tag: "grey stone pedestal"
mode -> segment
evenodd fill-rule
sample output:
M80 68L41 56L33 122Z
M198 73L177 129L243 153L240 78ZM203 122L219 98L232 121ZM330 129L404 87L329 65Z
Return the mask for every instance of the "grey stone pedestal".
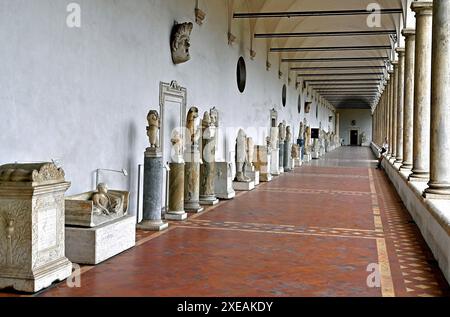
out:
M150 231L160 231L167 228L168 224L162 221L162 217L161 213L162 207L162 197L163 175L163 161L162 154L156 149L148 149L145 154L144 169L143 215L143 220L137 227L138 229Z

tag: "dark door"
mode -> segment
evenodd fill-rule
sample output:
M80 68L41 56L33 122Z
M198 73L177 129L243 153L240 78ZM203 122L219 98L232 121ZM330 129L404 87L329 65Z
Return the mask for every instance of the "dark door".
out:
M358 131L356 130L352 130L351 133L351 146L358 146Z

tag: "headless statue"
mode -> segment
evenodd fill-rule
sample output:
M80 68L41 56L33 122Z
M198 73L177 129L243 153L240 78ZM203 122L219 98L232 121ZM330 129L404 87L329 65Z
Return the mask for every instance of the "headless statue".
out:
M239 182L244 182L246 183L251 182L251 179L245 175L245 167L247 160L247 138L245 132L241 129L240 128L236 142L236 181Z

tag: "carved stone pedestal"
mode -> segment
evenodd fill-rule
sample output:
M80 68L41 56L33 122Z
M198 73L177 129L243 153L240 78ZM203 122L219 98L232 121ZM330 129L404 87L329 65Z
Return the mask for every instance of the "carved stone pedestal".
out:
M291 152L292 144L288 142L285 142L284 151L284 160L283 164L284 170L285 172L289 172L292 171L293 167L292 162Z
M168 210L165 214L165 219L168 220L182 221L187 219L187 215L184 209L184 187L185 163L170 163L169 182L169 195Z
M162 216L161 212L162 208L162 198L163 176L163 160L161 152L154 148L152 149L148 149L145 154L144 169L143 216L143 221L136 227L139 229L149 231L161 231L167 228L168 224L162 221Z
M256 155L255 164L255 169L260 172L259 179L262 182L269 182L272 180L272 176L270 172L271 170L271 153L268 153L268 148L265 146L256 146L255 157Z
M248 163L246 166L246 175L253 181L255 186L258 186L260 183L260 175L259 171L256 170L254 166L250 166Z
M126 216L94 228L66 227L66 249L67 257L74 263L90 265L96 265L129 249L135 246L136 241L135 224L136 221L134 216Z
M255 185L253 181L249 182L233 182L233 187L235 191L250 191L255 189Z
M279 149L273 149L271 154L271 158L270 173L274 176L278 176L280 175L279 158Z
M284 142L279 142L279 170L280 174L281 174L285 172L284 167L284 162L285 146L285 142L283 141Z
M11 287L18 291L33 293L48 287L55 281L61 281L69 277L72 273L72 265L66 257L65 252L65 234L64 230L65 212L64 194L71 184L64 180L64 172L51 163L43 163L41 164L15 164L0 166L0 289Z
M226 200L235 198L235 192L233 188L232 170L231 163L225 162L215 162L216 168L215 191L215 196L220 199L224 199Z

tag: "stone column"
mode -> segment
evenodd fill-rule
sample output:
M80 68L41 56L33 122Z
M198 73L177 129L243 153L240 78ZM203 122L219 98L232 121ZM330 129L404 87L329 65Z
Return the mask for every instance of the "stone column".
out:
M389 158L391 154L392 150L392 129L391 131L392 123L392 94L393 88L392 90L393 78L393 72L394 71L390 70L388 72L390 76L389 75L389 80L387 88L387 92L386 97L387 97L386 102L386 134L388 141L389 148L386 154L387 158Z
M279 142L279 167L280 173L284 173L284 162L285 142L281 140Z
M403 160L401 170L409 171L412 169L413 161L413 132L414 110L414 85L415 63L415 29L403 29L402 34L405 38L405 68L404 83L405 81L404 90L404 110L403 133Z
M450 46L450 2L447 0L434 0L433 19L432 71L431 128L431 136L430 177L429 188L425 190L425 198L450 199L450 142L449 138L450 132Z
M395 163L401 164L403 161L403 132L404 114L403 116L404 110L404 89L405 79L404 81L405 73L405 48L397 48L396 50L398 54L399 58L398 63L398 76L397 80L398 84L397 91L397 130L396 153L396 159Z
M413 2L411 8L416 14L416 35L415 68L414 116L413 133L413 165L412 174L409 179L412 181L428 181L429 177L430 145L430 114L431 92L431 58L432 36L432 15L433 1L421 1L419 2Z
M339 138L340 140L340 114L338 113L336 113L336 129L335 133Z
M162 221L162 217L161 213L162 207L163 168L163 162L162 153L157 149L149 147L145 153L144 162L143 199L143 220L137 227L142 230L153 231L160 231L167 228L168 224Z
M185 167L185 163L170 163L169 182L169 199L167 212L165 214L165 219L172 220L181 221L186 219L187 215L184 209L184 185Z
M393 72L392 93L392 108L391 117L392 115L391 131L392 143L391 158L396 159L397 152L397 112L398 104L397 106L398 84L398 63L399 62L395 61L392 63L394 68Z
M184 207L187 212L192 213L198 213L204 210L199 203L200 189L200 163L201 161L200 152L197 144L195 144L190 146L190 148L186 150L184 158L185 162L185 174L184 197Z

